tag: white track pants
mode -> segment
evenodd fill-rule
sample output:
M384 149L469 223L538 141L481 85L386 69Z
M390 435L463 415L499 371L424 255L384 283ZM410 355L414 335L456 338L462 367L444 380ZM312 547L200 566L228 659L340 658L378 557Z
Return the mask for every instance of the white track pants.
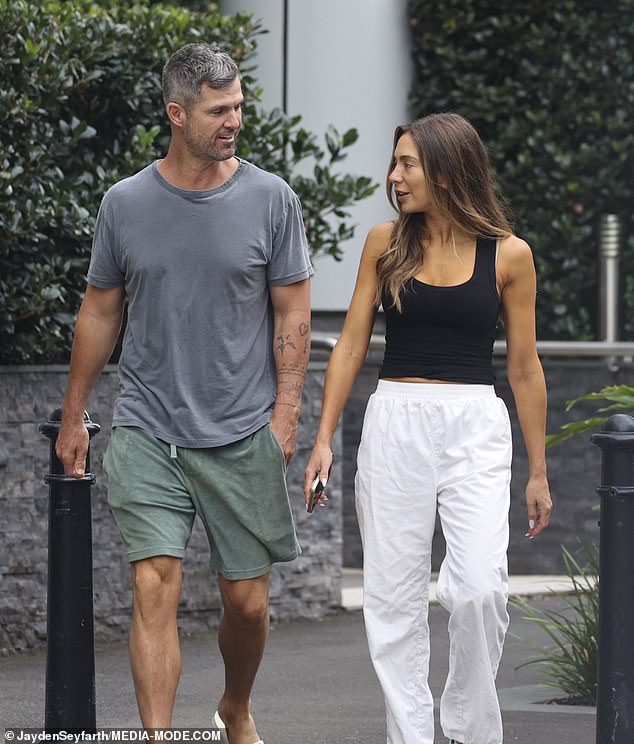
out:
M495 681L508 622L506 607L508 591L507 559L510 468L512 449L508 412L492 386L407 383L380 380L366 411L357 464L356 501L364 552L364 614L370 654L386 700L388 744L434 744L433 698L427 682L429 662L428 594L432 540L437 508L448 550L439 572L437 597L449 613L450 658L448 675L440 706L441 724L445 735L465 744L502 744L503 732Z

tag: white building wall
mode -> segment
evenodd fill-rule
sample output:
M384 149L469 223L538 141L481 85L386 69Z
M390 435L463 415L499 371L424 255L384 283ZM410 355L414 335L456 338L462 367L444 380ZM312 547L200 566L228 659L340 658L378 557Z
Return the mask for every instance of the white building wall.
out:
M390 218L393 214L386 200L384 185L394 127L410 119L407 103L411 77L407 0L287 0L287 82L286 97L288 114L302 116L302 124L311 131L322 134L331 123L341 132L353 127L359 129L359 139L340 166L342 172L369 176L381 185L373 196L359 203L351 210L353 223L357 225L354 238L343 245L344 261L336 262L330 258L316 258L312 302L314 310L346 310L353 290L357 268L365 236L372 225ZM283 100L284 20L284 0L225 0L220 4L225 13L246 11L261 19L270 33L259 37L256 76L264 91L263 102L266 107L280 106Z

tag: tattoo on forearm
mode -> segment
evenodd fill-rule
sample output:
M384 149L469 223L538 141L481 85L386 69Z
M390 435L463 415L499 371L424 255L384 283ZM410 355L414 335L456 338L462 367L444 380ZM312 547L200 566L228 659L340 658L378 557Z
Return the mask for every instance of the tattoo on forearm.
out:
M296 350L296 345L291 339L291 335L289 334L285 336L281 335L277 336L277 341L279 342L276 348L283 354L285 349L289 347Z
M306 371L302 368L295 368L283 367L277 370L277 374L278 378L279 378L285 375L292 375L299 376L305 378Z
M298 320L284 323L276 328L274 347L276 355L277 377L277 386L276 405L294 408L297 412L301 406L303 388L306 375L306 367L310 350L310 327L309 322Z
M303 387L303 380L299 382L294 382L280 381L278 384L278 394L285 394L297 397L301 396L301 394Z

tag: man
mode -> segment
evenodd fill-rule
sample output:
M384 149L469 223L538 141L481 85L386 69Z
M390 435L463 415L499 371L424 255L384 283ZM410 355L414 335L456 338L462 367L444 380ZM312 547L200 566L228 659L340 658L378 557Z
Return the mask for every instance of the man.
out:
M163 91L172 137L167 156L112 187L104 197L97 219L86 293L78 317L57 453L70 476L83 476L88 438L81 419L91 389L112 352L121 327L124 301L128 302L128 318L119 368L121 387L115 406L112 435L104 461L109 483L108 500L123 538L132 571L134 604L130 638L131 665L141 719L145 728L170 727L181 663L176 617L181 585L181 563L196 513L201 517L209 538L212 568L217 571L224 611L219 631L219 645L225 664L225 689L213 718L230 744L253 744L260 741L250 711L250 694L268 633L268 574L272 562L292 560L299 552L285 482L285 469L295 450L302 387L309 355L309 278L312 273L298 198L282 180L235 156L243 98L237 65L226 53L202 43L187 45L171 56L163 70Z

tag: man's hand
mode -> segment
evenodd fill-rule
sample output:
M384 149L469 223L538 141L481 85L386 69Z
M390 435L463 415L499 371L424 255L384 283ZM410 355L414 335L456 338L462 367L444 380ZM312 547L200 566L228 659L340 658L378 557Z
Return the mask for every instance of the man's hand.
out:
M281 406L275 406L272 412L270 423L271 429L278 441L284 453L287 467L288 466L296 450L297 431L299 412L299 407L296 414L291 416L279 413ZM293 413L289 408L289 412Z
M66 475L71 477L80 478L85 475L86 461L89 444L89 434L83 422L72 422L63 421L58 436L55 449L58 457L64 466L64 471Z

